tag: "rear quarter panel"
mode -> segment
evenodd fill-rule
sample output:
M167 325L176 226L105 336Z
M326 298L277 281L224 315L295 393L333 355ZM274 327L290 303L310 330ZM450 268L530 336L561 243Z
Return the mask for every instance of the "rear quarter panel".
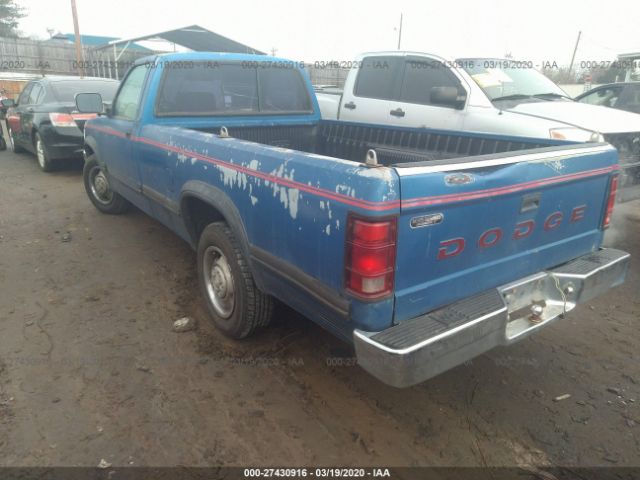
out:
M263 289L322 324L347 336L354 327L376 330L390 325L393 309L393 298L374 304L364 304L348 298L343 292L346 215L351 211L370 216L394 214L399 210L398 178L392 168L370 168L358 163L240 140L177 127L146 125L141 130L137 139L141 161L147 156L164 156L168 163L173 185L171 200L180 206L187 186L200 182L222 190L240 213L252 253L257 249L281 260L332 290L333 294L347 302L350 321L325 305L319 304L280 275L287 272L277 272L256 261L251 262L259 270Z

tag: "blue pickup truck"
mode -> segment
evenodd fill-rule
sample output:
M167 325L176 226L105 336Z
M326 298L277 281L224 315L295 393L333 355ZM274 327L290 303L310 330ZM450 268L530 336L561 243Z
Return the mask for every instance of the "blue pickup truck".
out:
M127 73L108 113L86 122L84 182L87 194L97 209L108 214L122 213L132 204L166 225L196 249L199 282L213 322L224 334L240 340L270 322L274 299L284 302L353 345L359 365L387 384L402 387L419 383L499 345L511 344L568 313L580 302L587 301L624 281L629 261L628 253L600 247L614 207L619 170L616 150L605 143L577 143L321 120L312 86L300 64L274 57L215 53L179 53L140 59ZM99 95L88 93L76 96L78 110L86 113L102 111Z

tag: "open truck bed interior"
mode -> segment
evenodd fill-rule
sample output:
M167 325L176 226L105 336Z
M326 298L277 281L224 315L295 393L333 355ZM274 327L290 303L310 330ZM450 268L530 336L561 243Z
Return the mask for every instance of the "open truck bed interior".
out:
M375 150L379 164L387 166L391 165L398 166L456 158L486 155L563 145L572 142L473 133L350 123L339 121L323 120L318 124L285 126L229 127L228 132L231 137L268 145L330 156L362 163L365 162L367 151L371 149ZM220 128L200 128L197 130L220 134Z

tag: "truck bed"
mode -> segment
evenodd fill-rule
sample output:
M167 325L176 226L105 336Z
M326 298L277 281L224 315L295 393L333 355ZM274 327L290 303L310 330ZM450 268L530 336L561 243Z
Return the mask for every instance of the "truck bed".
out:
M522 137L508 137L496 135L426 129L405 128L344 122L340 121L324 120L318 124L287 126L229 127L228 132L231 137L263 144L329 156L364 163L368 149L376 150L378 163L385 166L396 166L464 157L469 157L563 145L572 143L553 140L534 139ZM206 128L197 130L220 134L220 128Z

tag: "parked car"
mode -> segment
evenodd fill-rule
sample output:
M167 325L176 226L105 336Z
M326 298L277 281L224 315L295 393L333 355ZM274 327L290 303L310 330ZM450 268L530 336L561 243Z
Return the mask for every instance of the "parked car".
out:
M48 76L32 80L26 84L17 101L9 100L2 100L3 106L8 107L7 116L8 137L11 150L17 153L26 150L36 154L39 166L44 171L51 171L57 161L82 157L83 134L81 129L85 121L95 115L80 114L75 109L75 95L80 92L99 92L105 102L111 102L120 82L110 79Z
M624 83L615 83L599 86L588 91L576 97L575 100L579 102L594 105L614 108L640 114L640 82L626 82Z
M399 126L480 132L529 137L561 139L584 142L597 140L601 135L619 150L622 168L621 187L626 189L625 196L640 196L640 165L640 115L574 101L559 87L528 63L502 59L470 58L451 60L425 53L401 52L376 52L359 55L348 75L342 96L318 91L317 95L323 118Z
M121 214L132 204L166 225L196 249L199 284L214 324L227 336L240 339L269 324L274 299L278 299L354 345L359 365L390 385L407 386L420 382L495 347L520 340L624 280L630 255L618 250L601 248L603 233L610 223L619 175L616 149L605 143L571 143L553 140L329 121L323 121L309 80L296 63L266 56L202 53L173 53L138 60L124 78L110 113L86 122L84 182L87 194L99 212ZM79 112L99 112L103 101L97 94L81 94L76 98Z

